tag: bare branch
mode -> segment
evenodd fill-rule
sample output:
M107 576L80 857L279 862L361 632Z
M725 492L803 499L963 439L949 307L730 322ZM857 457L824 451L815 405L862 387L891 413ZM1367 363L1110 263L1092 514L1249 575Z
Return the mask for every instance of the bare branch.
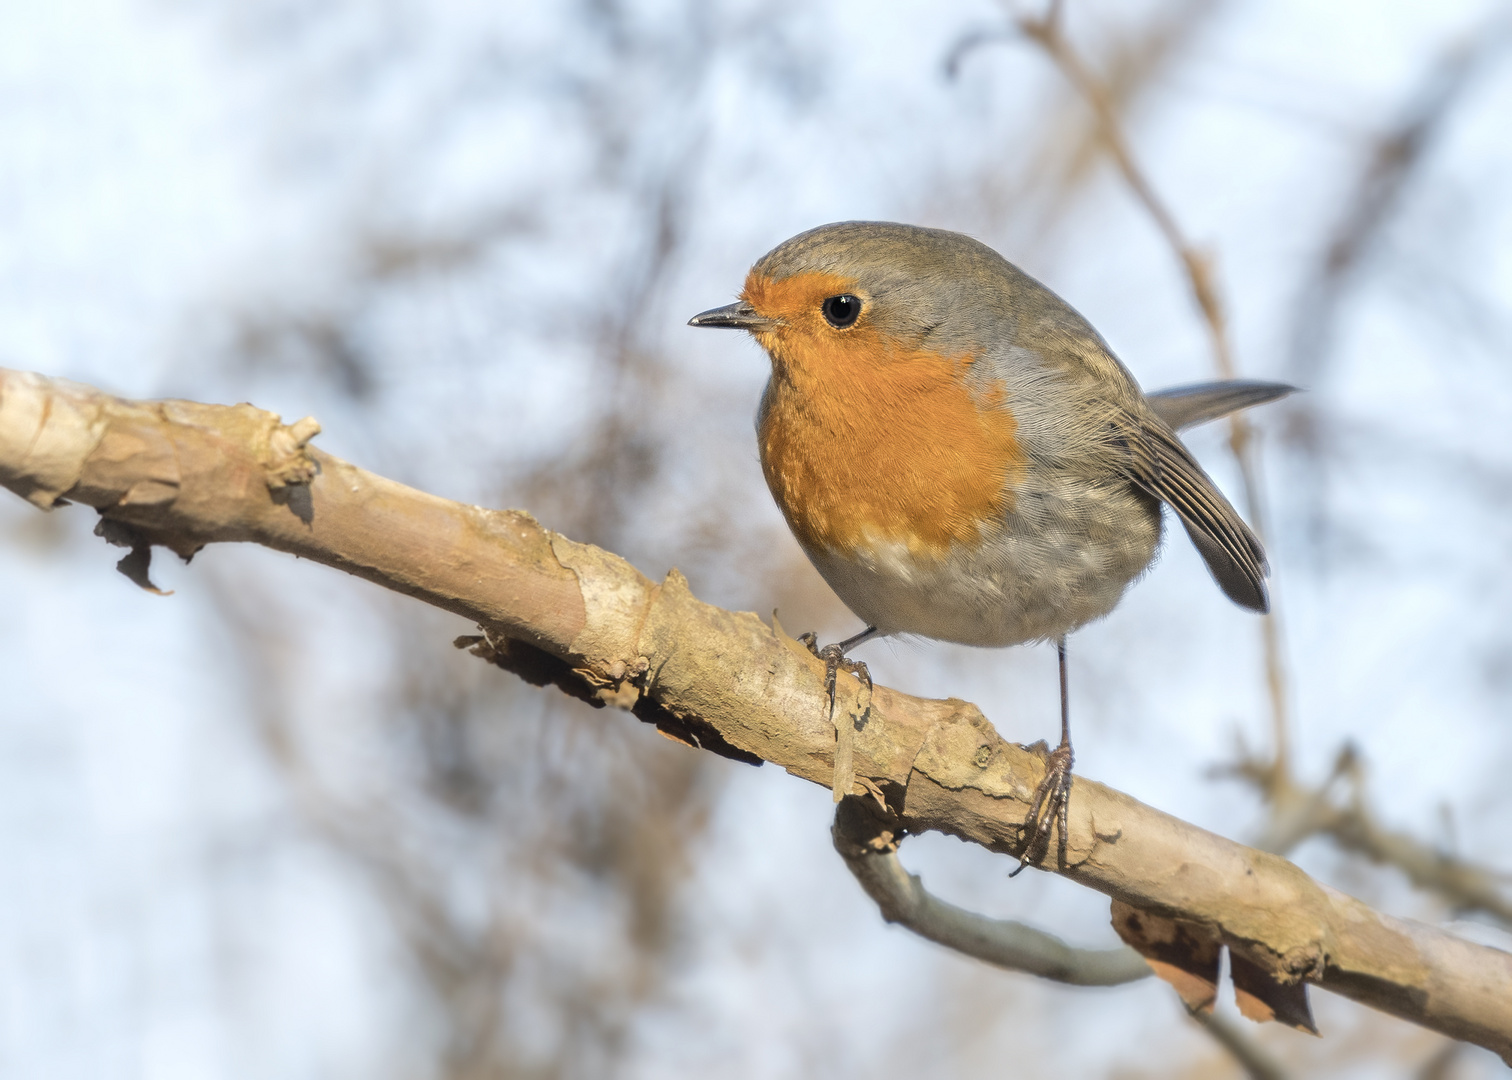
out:
M1286 1080L1287 1073L1280 1063L1260 1046L1244 1031L1227 1017L1198 1009L1188 1009L1188 1014L1234 1057L1251 1080Z
M992 44L1011 40L1017 35L1006 27L977 28L962 34L951 46L942 62L942 71L947 79L952 80L958 78L962 66L967 57L977 50Z
M797 776L828 787L833 777L836 733L828 718L823 665L800 644L748 613L730 612L699 602L679 572L655 584L619 557L546 530L525 513L487 510L440 499L363 471L306 445L318 427L310 419L290 426L251 406L128 402L85 387L0 369L0 483L45 509L63 500L95 506L118 543L165 546L186 557L214 541L253 542L318 561L479 622L499 661L603 704L617 704L683 741L777 764ZM1283 858L1226 840L1086 778L1077 778L1060 874L1132 907L1200 927L1273 985L1298 989L1306 982L1512 1058L1512 955L1376 911L1316 882ZM1024 817L1046 766L1042 751L1004 741L977 708L959 700L926 701L878 685L854 729L855 794L879 793L903 830L938 830L1000 852L1022 853ZM840 704L854 716L860 687L845 679Z
M1143 957L1127 946L1105 950L1078 949L1045 932L1016 921L992 919L975 914L933 897L923 886L920 878L907 872L895 853L901 839L892 829L885 813L879 814L871 800L850 796L838 805L832 831L834 847L888 922L901 924L922 937L997 966L1064 983L1087 986L1115 986L1142 979L1153 973Z
M1289 850L1312 835L1327 835L1340 847L1377 863L1399 867L1415 885L1441 896L1460 912L1482 912L1512 929L1512 890L1508 875L1435 848L1408 833L1383 826L1365 798L1364 769L1354 749L1348 745L1341 750L1331 774L1323 783L1310 789L1287 780L1288 788L1274 804L1271 820L1259 846L1279 853ZM1266 790L1271 782L1268 763L1244 760L1226 771ZM1350 784L1349 796L1341 802L1333 795L1342 780Z
M1477 77L1512 44L1512 19L1498 7L1487 21L1446 49L1408 94L1395 119L1372 145L1357 179L1343 201L1343 211L1330 234L1317 267L1300 292L1293 333L1291 364L1294 377L1310 383L1316 381L1329 348L1339 303L1403 201L1403 196L1424 167L1435 141Z
M1102 126L1097 116L1087 109L1078 89L1069 85L1041 110L1028 146L1016 141L1004 158L991 168L990 179L981 193L998 212L1014 207L1014 216L1029 228L1021 242L1030 247L1042 241L1073 207L1107 153ZM1192 46L1222 7L1222 0L1170 0L1151 9L1137 21L1099 43L1097 65L1107 101L1121 118L1135 113ZM947 52L944 63L946 79L955 79L969 55L992 44L1021 42L1025 39L1016 21L967 31ZM1025 219L1024 207L1034 206Z
M1343 194L1340 210L1310 271L1305 273L1295 304L1290 337L1289 373L1301 384L1316 388L1326 375L1340 313L1351 293L1359 287L1390 226L1399 216L1414 185L1432 159L1433 148L1478 79L1512 47L1512 21L1505 7L1493 4L1486 19L1442 51L1395 108L1395 115L1361 156L1356 177ZM1303 496L1315 545L1329 533L1323 495L1330 480L1328 440L1338 434L1324 427L1320 414L1323 402L1316 396L1299 401L1288 411L1284 438L1311 462L1298 475L1305 485Z
M1098 120L1105 145L1126 184L1150 216L1184 268L1194 297L1207 325L1219 374L1225 378L1236 378L1236 370L1227 337L1225 316L1207 257L1188 241L1174 216L1139 165L1121 126L1113 99L1106 86L1092 72L1063 33L1058 4L1043 18L1022 17L1018 23L1021 33L1038 44L1087 103Z
M1415 1073L1415 1080L1451 1080L1455 1064L1463 1048L1461 1043L1448 1042L1427 1058Z

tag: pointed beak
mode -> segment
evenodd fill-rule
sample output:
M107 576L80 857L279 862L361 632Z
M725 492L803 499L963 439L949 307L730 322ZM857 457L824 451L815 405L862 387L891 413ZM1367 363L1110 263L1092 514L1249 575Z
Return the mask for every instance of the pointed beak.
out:
M690 319L688 325L696 327L729 328L746 330L754 332L774 329L780 325L779 321L762 316L747 302L743 300L735 303L701 312Z

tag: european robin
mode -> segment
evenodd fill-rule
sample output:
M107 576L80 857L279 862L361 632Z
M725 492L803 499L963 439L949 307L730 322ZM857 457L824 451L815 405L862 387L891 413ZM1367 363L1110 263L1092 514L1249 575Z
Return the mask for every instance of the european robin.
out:
M1061 679L1061 743L1046 757L1046 772L1026 821L1025 864L1048 852L1049 822L1058 822L1063 850L1073 760L1066 693L1065 636L1113 609L1128 585L1149 567L1162 539L1162 503L1174 510L1221 589L1245 609L1267 612L1266 561L1260 542L1177 437L1176 429L1282 396L1292 387L1242 380L1145 393L1090 324L1060 297L983 244L959 233L890 223L848 222L817 227L786 241L754 263L737 302L698 314L690 325L749 330L771 358L771 374L757 416L760 460L769 488L805 554L846 605L867 624L864 632L815 652L827 662L831 699L838 667L870 683L864 665L847 659L848 650L875 636L909 634L982 647L1055 640Z

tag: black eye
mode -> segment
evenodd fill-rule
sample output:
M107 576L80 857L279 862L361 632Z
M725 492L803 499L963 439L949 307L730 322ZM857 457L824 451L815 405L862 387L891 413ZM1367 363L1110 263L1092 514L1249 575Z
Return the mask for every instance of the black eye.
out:
M856 296L849 294L843 294L824 299L822 306L822 313L830 325L838 329L847 328L855 323L862 309L862 301Z

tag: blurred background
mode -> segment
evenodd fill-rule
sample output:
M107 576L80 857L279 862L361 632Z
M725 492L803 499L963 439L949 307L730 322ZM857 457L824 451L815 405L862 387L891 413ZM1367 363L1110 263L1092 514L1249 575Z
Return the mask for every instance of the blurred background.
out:
M752 428L767 362L751 341L684 327L691 313L732 300L752 260L794 232L834 219L885 218L969 231L1050 285L1090 318L1148 389L1215 376L1214 323L1199 311L1183 250L1222 304L1221 330L1241 374L1298 382L1307 394L1252 416L1247 490L1223 424L1188 440L1220 484L1264 521L1277 615L1267 627L1223 599L1181 532L1117 611L1070 642L1079 771L1222 834L1285 851L1313 875L1385 909L1508 948L1512 818L1512 442L1512 26L1504 3L1069 2L1060 41L1089 71L1096 93L1067 80L1066 55L1021 32L1029 5L675 0L489 3L478 0L64 0L0 6L0 365L78 379L127 396L243 402L323 423L319 446L370 469L451 499L530 509L548 526L621 552L654 579L678 566L702 598L836 638L860 629L803 560L763 487ZM268 550L223 546L154 566L163 599L132 587L80 508L44 514L6 494L0 523L0 1075L23 1077L1234 1077L1243 1068L1157 981L1079 992L990 968L886 926L830 848L828 791L674 745L630 717L527 687L449 645L469 624ZM1504 1075L1493 1057L1314 991L1321 1040L1274 1026L1241 1029L1281 1076L1465 1078ZM913 693L973 699L1011 740L1056 737L1054 653L896 642L862 650L877 679ZM938 895L1093 946L1114 945L1106 898L942 837L921 837L901 854ZM1483 872L1490 901L1434 877L1453 858ZM1132 165L1160 200L1174 234L1129 183Z

